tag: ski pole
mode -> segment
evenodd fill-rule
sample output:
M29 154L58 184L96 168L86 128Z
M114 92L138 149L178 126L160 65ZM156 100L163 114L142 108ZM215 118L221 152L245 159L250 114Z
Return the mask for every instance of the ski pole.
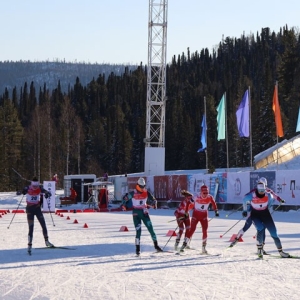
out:
M8 227L6 228L9 229L12 222L16 214L18 209L19 209L19 207L23 199L24 195L23 195L21 199L15 212L10 222Z
M165 247L166 247L173 235L174 234L172 234L167 242L162 249L163 251ZM174 231L175 233L177 229L179 226L178 224Z
M168 223L175 221L184 219L186 217L181 217L179 218L178 218L168 221Z
M280 208L278 207L281 207L281 202L271 213L271 215Z
M244 207L243 206L242 204L241 206L237 208L237 209L226 215L226 217L227 217L236 212L240 209Z
M242 220L244 219L242 218L239 220L231 227L224 233L221 235L220 234L220 238L221 238L227 233L234 227Z
M51 201L48 201L49 198L47 198L47 199L48 209L52 220L53 226L55 226L51 211L50 210L50 203L49 202Z

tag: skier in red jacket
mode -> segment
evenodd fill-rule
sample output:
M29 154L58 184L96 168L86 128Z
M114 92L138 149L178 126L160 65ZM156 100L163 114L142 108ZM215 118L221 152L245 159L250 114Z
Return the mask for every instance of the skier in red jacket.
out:
M192 201L191 203L192 197L193 195L189 192L185 190L182 190L181 193L185 198L182 200L178 207L175 211L174 214L176 217L177 222L179 230L177 234L175 245L175 250L178 250L178 246L180 242L181 237L184 231L185 231L185 239L187 234L189 230L191 225L189 211L192 207Z
M202 228L202 253L207 254L206 248L207 240L208 218L208 210L210 203L215 212L215 216L219 218L219 212L215 200L212 195L209 194L209 190L207 186L203 185L200 189L200 195L195 198L192 207L194 210L192 216L191 223L191 227L187 234L183 244L180 251L183 252L195 231L197 225L199 221Z

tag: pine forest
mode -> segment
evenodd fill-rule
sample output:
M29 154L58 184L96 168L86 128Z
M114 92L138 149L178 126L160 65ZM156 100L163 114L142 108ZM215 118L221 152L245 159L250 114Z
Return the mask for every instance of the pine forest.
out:
M24 81L22 88L5 89L0 97L0 191L15 190L20 189L24 183L15 170L25 178L37 176L40 181L50 180L53 174L57 173L62 182L63 176L73 174L95 174L100 177L105 171L110 175L140 172L144 172L144 157L146 125L147 66L141 64L134 69L125 66L123 74L101 74L83 86L80 80L80 74L76 74L76 81L70 84L67 91L63 91L59 79L55 88L50 89L46 82L41 86L37 86L34 81ZM272 102L275 83L278 83L278 95L284 132L284 136L279 141L297 136L296 128L299 110L300 90L300 42L298 29L285 26L277 33L271 32L269 28L263 28L260 33L238 38L226 38L210 52L207 48L191 54L188 48L186 52L173 57L172 61L167 65L167 88L165 142L165 170L173 170L206 169L206 157L204 152L196 152L201 146L200 139L202 130L201 123L204 112L204 97L206 101L207 145L209 173L218 168L226 168L227 162L226 140L217 141L217 107L223 94L226 93L227 105L227 127L229 168L246 167L251 166L250 155L250 139L239 137L236 118L236 111L246 90L251 90L251 112L252 146L253 156L276 144L277 139Z

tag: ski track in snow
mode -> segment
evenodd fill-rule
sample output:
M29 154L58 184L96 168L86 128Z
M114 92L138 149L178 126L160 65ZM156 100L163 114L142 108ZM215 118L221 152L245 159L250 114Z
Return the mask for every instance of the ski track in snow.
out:
M35 249L44 245L40 224L35 220L32 256L27 255L27 223L25 214L16 214L9 230L7 228L13 216L12 212L0 218L1 235L0 240L0 298L5 300L12 299L94 299L117 300L137 299L150 300L179 300L183 299L212 300L224 299L239 300L245 299L296 300L300 299L299 287L300 283L300 260L269 257L259 260L255 254L256 249L255 230L253 225L243 237L244 241L239 243L230 250L226 250L231 235L236 233L244 225L235 226L224 238L219 235L232 226L240 217L240 213L235 213L225 219L225 212L220 211L221 217L213 219L209 224L207 249L212 254L220 254L220 256L200 255L202 233L199 225L193 237L192 246L198 250L187 250L185 255L175 255L175 253L154 253L154 248L149 234L143 224L141 243L141 257L135 257L135 231L133 225L131 212L105 213L63 213L63 217L53 214L54 227L50 214L45 214L50 240L56 246L73 247L77 250L53 249ZM293 255L300 255L300 247L299 242L300 232L298 224L299 212L275 212L273 216L285 251L289 252ZM151 219L161 248L170 240L166 233L172 229L168 221L173 218L173 210L150 210ZM278 254L273 241L267 232L265 249L273 254ZM173 251L175 237L173 237L164 249ZM120 226L128 226L128 232L119 232ZM84 223L88 223L88 228L83 228ZM72 222L77 218L78 224ZM69 216L70 220L65 219Z

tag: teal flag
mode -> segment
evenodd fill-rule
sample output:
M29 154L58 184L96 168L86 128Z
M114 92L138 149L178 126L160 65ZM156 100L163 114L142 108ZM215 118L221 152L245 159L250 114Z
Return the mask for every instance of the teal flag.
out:
M299 132L300 130L300 108L299 106L298 118L297 123L296 132Z
M219 104L217 108L218 115L217 116L217 121L218 125L217 127L218 131L218 135L217 139L218 141L224 139L225 139L225 102L225 96L223 95Z

